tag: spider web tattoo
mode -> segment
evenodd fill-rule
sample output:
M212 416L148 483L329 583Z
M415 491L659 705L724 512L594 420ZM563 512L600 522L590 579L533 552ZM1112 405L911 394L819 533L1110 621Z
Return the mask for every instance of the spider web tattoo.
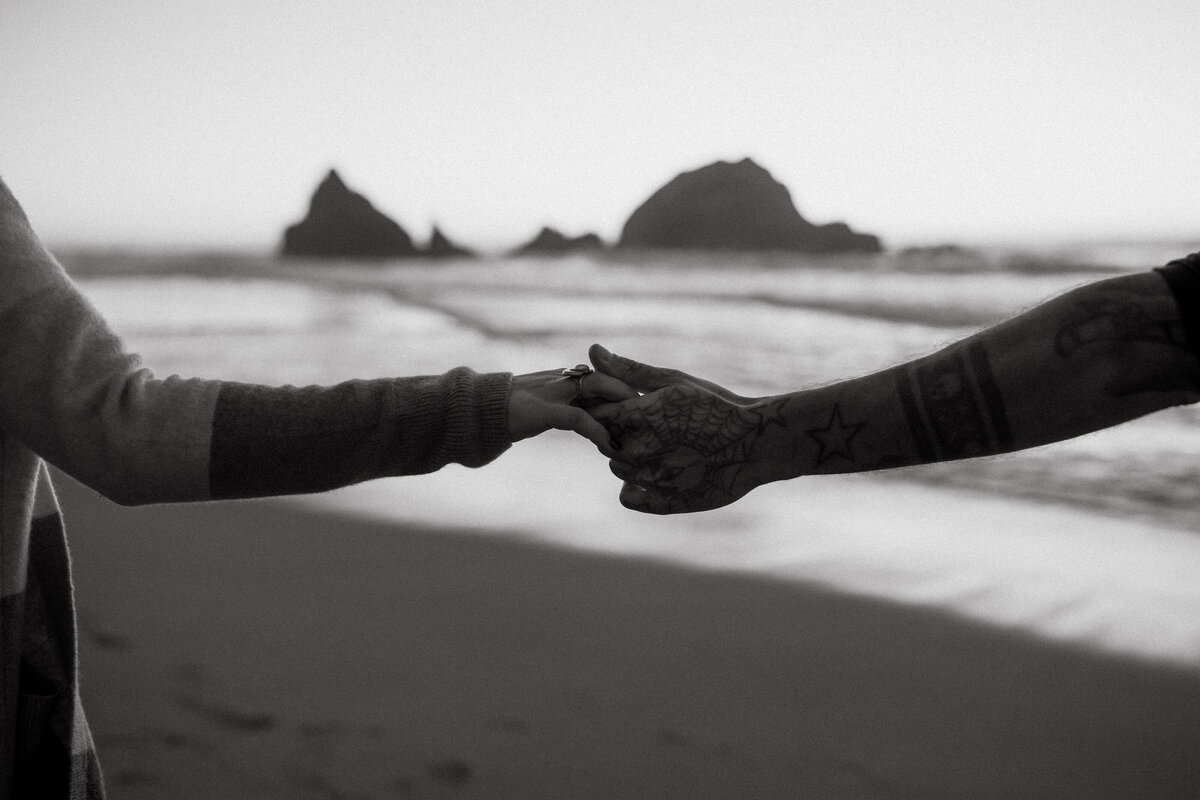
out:
M737 405L714 394L688 386L671 386L660 390L656 402L639 409L624 411L608 423L610 431L617 440L638 440L649 454L636 465L639 482L665 498L668 512L704 510L729 504L754 487L745 472L752 460L751 452L759 437L773 426L783 427L778 415L755 408Z

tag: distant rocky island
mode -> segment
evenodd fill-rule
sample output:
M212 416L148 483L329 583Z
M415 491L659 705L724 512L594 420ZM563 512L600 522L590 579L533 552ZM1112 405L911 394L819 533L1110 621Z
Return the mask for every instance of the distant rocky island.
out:
M656 191L634 211L625 224L616 247L626 249L722 250L737 251L786 251L808 253L882 252L879 237L855 231L842 221L817 225L804 219L794 205L789 190L748 157L737 163L721 161L681 174ZM286 255L329 257L470 257L475 253L451 241L435 226L428 247L420 248L399 224L376 209L364 196L350 190L332 169L315 190L305 219L285 230L282 252ZM533 239L511 252L521 255L553 255L606 249L606 245L594 232L571 238L552 228L544 227Z
M435 258L455 258L474 257L474 251L460 246L450 241L438 227L434 226L429 243L423 254Z
M470 256L472 252L451 242L438 228L434 227L428 248L416 247L411 237L399 224L378 210L362 195L349 189L335 170L330 170L314 191L306 218L285 230L282 249L283 255L326 257L456 257Z
M767 170L748 158L736 163L720 161L690 172L682 173L662 187L633 212L623 227L619 247L754 251L774 250L813 253L862 252L874 253L882 250L880 240L873 235L855 232L842 222L818 225L808 222L798 212L786 187L774 179Z
M419 253L408 233L397 223L379 211L364 197L348 188L334 169L330 171L313 193L307 215L302 221L287 228L284 234L282 253L289 255L340 257L353 256L413 256Z
M530 241L512 251L514 255L560 255L574 252L602 250L606 245L596 233L588 233L574 237L569 237L551 227L543 227L539 233Z

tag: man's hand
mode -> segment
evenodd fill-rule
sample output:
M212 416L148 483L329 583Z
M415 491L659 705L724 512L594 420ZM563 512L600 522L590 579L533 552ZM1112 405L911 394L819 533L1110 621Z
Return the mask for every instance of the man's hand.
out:
M625 482L619 498L627 508L648 513L665 514L708 510L732 503L765 481L751 451L773 419L766 401L743 397L718 385L675 370L654 367L610 353L597 344L588 352L597 371L647 394L620 402L594 406L588 412L606 427L619 448L609 465L614 474Z
M598 373L590 373L579 378L564 377L561 370L549 370L540 372L514 376L509 404L509 433L513 443L553 429L574 431L593 442L603 454L611 458L615 455L607 429L583 409L592 404L617 402L638 397L638 392L616 378Z

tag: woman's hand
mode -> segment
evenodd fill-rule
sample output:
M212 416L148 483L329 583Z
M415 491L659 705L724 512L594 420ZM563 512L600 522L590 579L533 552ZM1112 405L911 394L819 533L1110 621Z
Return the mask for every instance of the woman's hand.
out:
M639 393L615 377L592 371L578 377L564 376L562 369L513 376L509 406L509 432L513 443L553 429L574 431L593 442L603 454L610 458L615 455L607 429L588 414L585 408L599 403L618 402L638 397Z

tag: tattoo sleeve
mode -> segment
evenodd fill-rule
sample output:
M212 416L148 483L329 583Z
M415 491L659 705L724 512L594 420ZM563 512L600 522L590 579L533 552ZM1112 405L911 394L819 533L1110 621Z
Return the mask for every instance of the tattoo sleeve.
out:
M900 369L896 373L896 386L905 418L915 442L921 461L928 462L994 454L1013 449L1013 441L1002 397L993 375L984 344L973 342L964 347L957 347Z
M869 470L992 455L1057 441L1104 428L1173 405L1200 400L1200 363L1194 350L1200 342L1200 322L1188 320L1165 283L1150 272L1117 277L1080 287L927 357L852 380L772 398L732 398L711 387L680 383L592 414L605 423L624 451L613 471L653 499L642 505L663 513L700 510L728 504L760 484L810 474ZM1200 316L1200 268L1197 264L1194 311Z
M1168 406L1196 400L1200 379L1200 362L1191 351L1179 308L1163 281L1145 272L1086 285L941 352L896 369L893 374L900 407L918 462L932 462L989 455L1057 441L1120 423Z

